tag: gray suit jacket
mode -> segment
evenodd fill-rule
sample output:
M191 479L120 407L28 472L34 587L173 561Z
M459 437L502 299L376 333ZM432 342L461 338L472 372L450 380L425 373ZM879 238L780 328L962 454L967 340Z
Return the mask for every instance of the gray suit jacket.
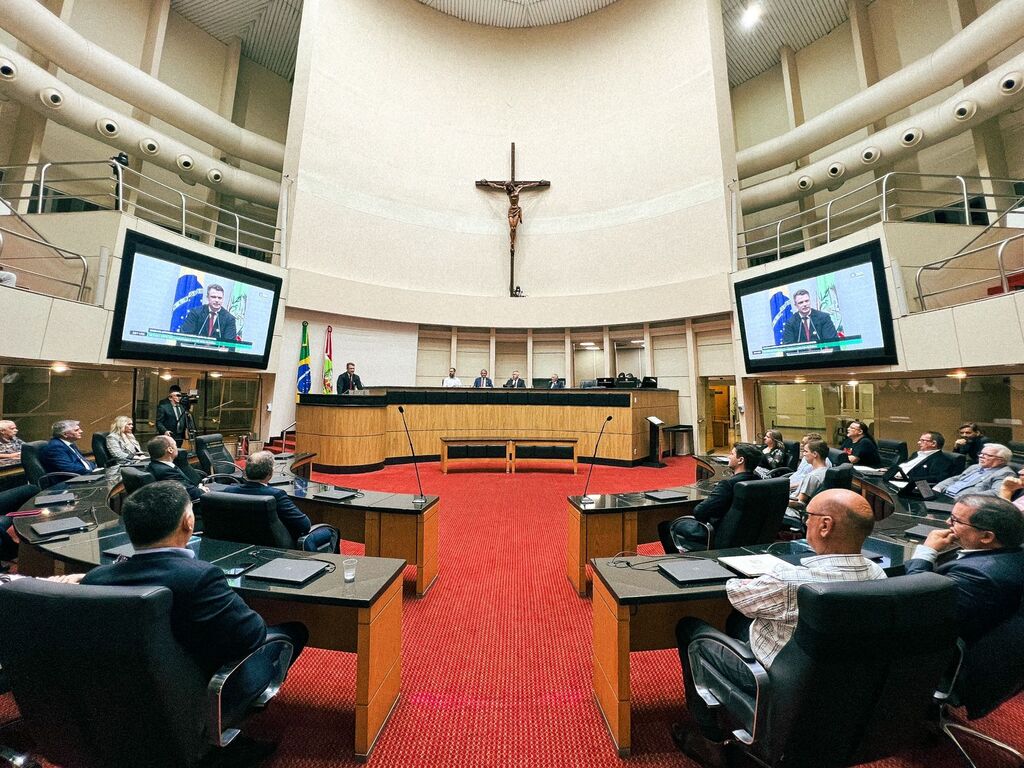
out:
M932 487L935 492L946 492L946 489L961 479L973 479L971 485L958 491L955 495L974 494L997 496L1003 479L1016 474L1010 467L1004 466L984 473L978 465L974 465L960 475L946 479Z

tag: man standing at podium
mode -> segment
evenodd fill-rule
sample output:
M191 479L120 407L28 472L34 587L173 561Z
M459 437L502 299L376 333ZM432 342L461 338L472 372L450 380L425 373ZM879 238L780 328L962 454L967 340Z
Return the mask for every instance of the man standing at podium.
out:
M352 391L364 389L360 378L355 372L355 364L349 361L346 365L346 371L339 376L336 390L338 394L345 394Z

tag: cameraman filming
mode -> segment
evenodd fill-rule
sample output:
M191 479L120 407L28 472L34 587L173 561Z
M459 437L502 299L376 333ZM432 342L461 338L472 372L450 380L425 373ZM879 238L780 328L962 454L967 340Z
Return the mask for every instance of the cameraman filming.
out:
M165 435L175 440L176 445L180 447L184 439L195 432L194 422L190 412L191 406L197 399L189 395L183 395L180 388L176 385L172 385L169 390L167 398L159 402L156 417L156 434Z

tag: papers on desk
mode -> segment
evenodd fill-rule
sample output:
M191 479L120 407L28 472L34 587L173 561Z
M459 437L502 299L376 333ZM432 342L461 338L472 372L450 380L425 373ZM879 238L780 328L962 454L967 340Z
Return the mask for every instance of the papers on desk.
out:
M746 577L755 577L770 573L779 565L790 565L784 560L771 554L759 554L757 555L731 556L718 557L718 562ZM808 555L814 555L811 551Z
M875 468L859 465L853 465L853 470L860 474L873 476L885 474L887 470L884 468Z

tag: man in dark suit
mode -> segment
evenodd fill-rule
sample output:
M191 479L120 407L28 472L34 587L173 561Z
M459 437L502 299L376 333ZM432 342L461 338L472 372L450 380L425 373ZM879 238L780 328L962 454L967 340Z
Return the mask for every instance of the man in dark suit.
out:
M969 494L959 498L949 517L949 528L932 531L905 566L907 574L932 570L951 579L958 585L957 618L960 637L969 642L977 639L1017 612L1024 596L1024 515L1010 502L997 497ZM962 548L957 559L935 566L939 553L956 544Z
M493 383L492 379L488 377L488 373L486 369L482 369L480 372L480 376L475 379L473 385L474 388L493 388Z
M180 390L172 387L167 398L158 403L156 419L156 434L165 435L172 438L177 445L181 445L185 435L186 415L186 410L181 402L182 394Z
M283 624L268 629L264 622L229 586L221 568L198 560L187 546L192 536L195 520L190 501L181 486L164 480L143 487L126 499L122 511L122 521L136 553L129 559L97 567L84 576L82 584L122 586L162 586L172 591L171 630L176 639L207 674L211 675L226 663L242 659L271 637L276 635L292 640L294 647L292 661L299 656L308 638L308 630L300 623ZM245 671L240 698L252 696L262 690L272 679L272 670L267 662L257 658Z
M236 319L229 311L223 308L225 293L223 287L217 284L210 284L206 291L207 303L190 311L179 330L182 333L208 337L224 341L237 341Z
M984 445L990 443L991 439L982 434L977 423L973 422L964 422L958 429L958 439L954 442L953 452L967 456L967 464L974 464L978 462L978 457Z
M179 452L174 440L165 435L157 435L147 443L146 448L151 460L146 470L159 481L164 480L171 480L180 483L186 490L191 501L195 502L200 500L202 496L208 489L204 486L200 486L190 480L174 462Z
M917 442L918 452L900 466L911 481L926 480L931 484L935 484L958 473L956 469L956 457L943 452L944 437L940 432L933 431L922 434Z
M831 341L836 339L838 335L829 313L812 309L809 291L800 288L793 296L793 303L797 311L786 321L783 332L782 344L790 344L804 342Z
M339 376L337 382L336 393L341 394L356 390L361 390L364 388L360 378L355 372L355 364L349 361L346 365L346 371Z
M285 491L268 485L274 473L274 455L268 451L259 451L252 454L248 459L245 470L246 482L240 485L233 485L225 488L223 492L230 493L266 496L272 496L276 501L277 516L288 530L294 542L310 532L311 524L309 518L294 504Z
M739 482L758 479L754 471L760 465L762 456L761 450L753 444L736 442L729 453L729 467L734 471L733 475L717 482L706 499L699 503L688 516L684 516L671 521L664 521L658 524L659 537L667 554L673 554L681 551L676 543L676 538L695 543L706 543L707 537L705 528L691 521L690 517L717 527L732 505L735 485Z
M38 457L46 473L55 472L68 472L76 474L86 474L96 469L96 465L85 457L75 443L82 438L83 433L79 422L74 420L62 420L52 424L52 438L39 452Z
M525 388L526 386L525 381L520 378L520 374L518 370L514 370L511 377L507 380L503 386L503 388Z
M550 378L550 382L549 389L562 389L566 386L559 378L558 374L552 374Z

